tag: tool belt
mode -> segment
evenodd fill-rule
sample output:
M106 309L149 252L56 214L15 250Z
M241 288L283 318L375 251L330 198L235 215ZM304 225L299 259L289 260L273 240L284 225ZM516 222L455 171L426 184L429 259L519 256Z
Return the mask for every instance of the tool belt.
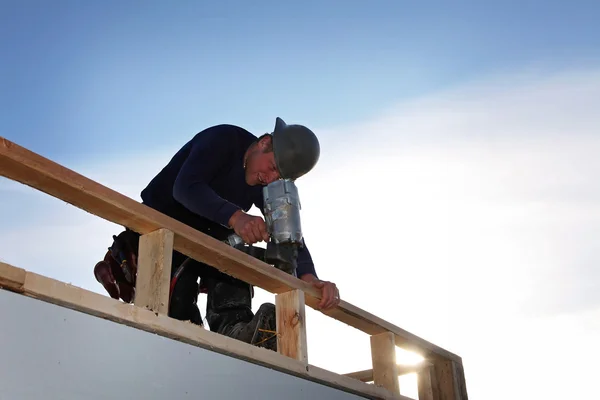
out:
M102 261L98 262L94 269L94 274L98 282L102 284L111 297L116 299L120 299L127 303L133 302L135 294L135 288L137 272L137 259L139 235L133 231L125 230L117 236L113 235L113 243L108 249Z

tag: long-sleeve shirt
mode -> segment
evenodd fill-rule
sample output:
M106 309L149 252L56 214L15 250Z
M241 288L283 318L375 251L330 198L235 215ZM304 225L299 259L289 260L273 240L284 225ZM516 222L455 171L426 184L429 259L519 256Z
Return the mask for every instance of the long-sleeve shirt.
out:
M198 133L176 153L166 166L156 175L141 193L143 203L221 241L234 232L228 225L230 217L238 210L248 212L253 204L263 212L263 186L249 186L245 180L244 159L245 151L258 138L243 128L231 125L224 124L208 128ZM304 247L299 250L297 276L301 277L308 273L317 276L311 255L304 241Z

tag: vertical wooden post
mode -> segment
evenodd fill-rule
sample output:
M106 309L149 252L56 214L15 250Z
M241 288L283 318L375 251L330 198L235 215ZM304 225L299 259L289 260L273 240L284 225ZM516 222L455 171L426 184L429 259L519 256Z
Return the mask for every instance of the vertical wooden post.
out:
M434 365L436 385L439 393L438 397L434 400L468 400L468 396L466 390L466 385L462 363L450 360L435 360Z
M308 363L307 346L306 326L305 321L305 296L302 290L298 289L276 295L276 323L278 336L277 337L277 348L279 353L307 364Z
M379 386L382 386L395 394L400 395L399 378L398 368L396 360L396 354L395 337L393 333L389 332L371 336L370 340L371 344L371 351L373 371L373 383Z
M418 396L418 400L439 400L439 392L436 379L434 367L433 365L427 365L429 366L424 366L421 370L417 372Z
M138 265L134 305L149 309L157 313L168 314L169 300L170 281L174 235L172 232L166 229L159 229L150 233L140 236L139 242Z

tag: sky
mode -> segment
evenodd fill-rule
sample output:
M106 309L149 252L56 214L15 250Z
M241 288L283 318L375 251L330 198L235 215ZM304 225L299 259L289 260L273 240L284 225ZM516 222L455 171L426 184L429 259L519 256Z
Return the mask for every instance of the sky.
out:
M418 2L303 2L297 6L275 2L178 2L176 7L157 2L66 2L3 1L0 5L0 135L133 198L184 142L204 128L217 123L237 123L258 135L272 129L276 116L311 127L321 139L322 156L314 171L299 180L303 230L320 276L337 284L343 299L462 356L470 399L580 398L595 392L594 359L600 355L600 256L596 250L600 234L600 113L600 30L597 26L600 8L592 2ZM121 228L27 187L2 179L0 185L0 260L103 294L91 271ZM309 363L341 373L370 368L369 336L308 309ZM416 397L414 375L400 380L403 394ZM274 297L259 289L253 308ZM415 357L399 352L399 361L412 362Z

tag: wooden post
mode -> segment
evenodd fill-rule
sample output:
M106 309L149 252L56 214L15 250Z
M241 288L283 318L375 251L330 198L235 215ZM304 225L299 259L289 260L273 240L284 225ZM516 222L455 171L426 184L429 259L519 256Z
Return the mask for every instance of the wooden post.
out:
M439 391L437 385L435 374L434 366L432 364L424 367L424 368L417 372L418 396L418 400L439 400Z
M277 337L277 347L279 353L307 364L308 363L307 346L307 340L305 318L305 296L302 290L296 289L294 290L276 295L276 315Z
M141 236L139 240L138 265L136 283L134 305L148 309L158 313L168 315L169 303L170 280L174 237L174 233L166 229L160 229Z
M438 397L434 397L434 400L468 400L468 398L462 363L452 360L434 360L435 380L435 385L437 387ZM434 396L436 393L435 387L434 388Z
M371 336L370 340L371 344L371 351L373 371L373 381L375 385L382 386L395 394L400 395L400 391L398 373L398 368L396 360L396 356L395 335L389 331L383 333Z

